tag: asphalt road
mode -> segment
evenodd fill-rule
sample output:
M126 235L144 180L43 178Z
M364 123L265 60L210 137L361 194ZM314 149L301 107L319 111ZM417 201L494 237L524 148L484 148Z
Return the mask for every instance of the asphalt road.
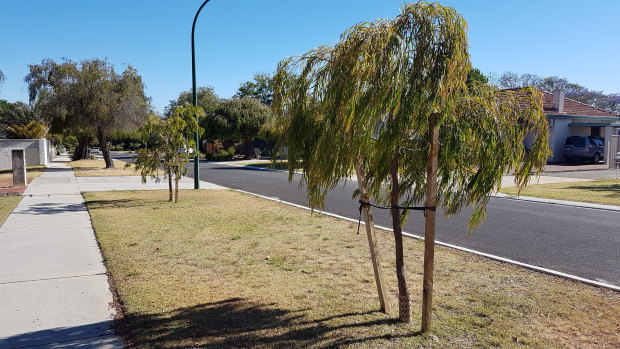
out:
M467 209L458 215L446 218L439 211L437 225L437 240L506 258L614 285L620 287L620 212L555 205L500 198L492 198L488 205L487 221L467 237L467 223L472 210ZM215 163L201 163L200 179L216 184L259 194L307 206L307 201L304 190L299 188L299 175L289 184L286 173L260 170ZM359 215L357 200L352 198L352 193L356 186L356 181L338 187L325 198L325 211L356 219ZM404 231L423 236L423 214L418 212L412 212ZM387 212L374 210L374 216L378 225L391 226L391 220ZM193 164L189 164L189 176L193 178Z

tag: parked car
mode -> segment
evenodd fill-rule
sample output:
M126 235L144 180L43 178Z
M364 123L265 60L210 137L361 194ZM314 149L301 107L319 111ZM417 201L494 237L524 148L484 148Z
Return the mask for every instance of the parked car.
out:
M595 164L604 158L605 150L604 139L590 136L571 136L566 139L564 151L564 156L567 162L574 162L577 160L588 160Z

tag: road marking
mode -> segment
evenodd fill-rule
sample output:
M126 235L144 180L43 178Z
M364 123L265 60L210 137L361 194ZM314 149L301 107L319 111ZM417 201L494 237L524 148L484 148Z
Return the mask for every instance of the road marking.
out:
M540 272L577 281L594 286L607 288L616 291L620 291L620 286L617 286L606 283L584 278L574 275L561 272L546 268L525 263L502 257L451 244L436 240L434 244L470 253L489 258L495 260L515 265ZM292 206L310 211L314 211L329 216L357 223L358 220L332 213L320 210L314 210L309 207L282 200L278 198L270 197L238 189L231 189L238 192L239 192ZM424 237L409 233L403 232L402 235L416 239L424 240ZM388 231L393 232L391 228L378 225L374 225L377 228Z

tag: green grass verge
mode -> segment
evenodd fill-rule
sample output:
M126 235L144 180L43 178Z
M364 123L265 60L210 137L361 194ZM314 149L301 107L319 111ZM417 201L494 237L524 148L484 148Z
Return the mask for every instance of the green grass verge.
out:
M101 192L84 195L115 289L119 295L125 318L119 322L126 339L140 348L173 348L190 347L213 348L246 347L275 348L313 348L340 347L363 348L432 348L493 347L549 348L582 347L620 347L620 293L538 273L470 254L442 247L436 248L433 337L419 334L420 324L423 242L405 239L406 274L412 295L413 324L397 324L397 291L393 260L393 234L385 232L378 233L388 288L391 313L378 313L378 303L366 236L354 234L358 224L337 219L228 190L181 191L179 204L166 203L167 191Z
M543 198L563 200L620 206L620 180L610 179L583 182L574 182L549 184L529 185L519 193L521 195ZM512 195L518 195L517 188L506 187L501 189L501 193Z
M21 196L0 196L0 226L2 226L8 217L18 205L22 198Z

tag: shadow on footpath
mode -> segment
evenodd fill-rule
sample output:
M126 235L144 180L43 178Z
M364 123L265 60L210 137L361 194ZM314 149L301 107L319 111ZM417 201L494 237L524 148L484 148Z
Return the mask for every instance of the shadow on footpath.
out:
M0 348L19 348L44 346L52 348L71 347L97 348L114 342L114 337L110 338L113 333L111 329L112 321L104 321L104 322L72 327L57 328L25 333L4 338L0 338Z
M115 324L115 328L130 342L145 347L183 348L196 346L202 348L238 348L242 347L285 348L319 346L323 348L333 348L373 340L418 336L418 331L407 335L394 335L366 336L351 338L343 337L343 333L329 334L333 331L357 327L356 334L363 333L377 325L397 323L395 319L389 319L377 311L358 313L347 313L316 320L308 321L303 313L308 310L290 311L277 308L272 304L259 304L240 298L230 298L219 302L205 304L158 314L132 315L126 316ZM366 319L373 314L378 318L371 320ZM331 326L327 322L336 322L340 324Z
M83 204L79 203L80 204L72 203L74 204L66 203L38 203L36 204L30 205L26 208L19 208L14 214L41 215L50 215L68 213L72 213L87 212L86 208Z

